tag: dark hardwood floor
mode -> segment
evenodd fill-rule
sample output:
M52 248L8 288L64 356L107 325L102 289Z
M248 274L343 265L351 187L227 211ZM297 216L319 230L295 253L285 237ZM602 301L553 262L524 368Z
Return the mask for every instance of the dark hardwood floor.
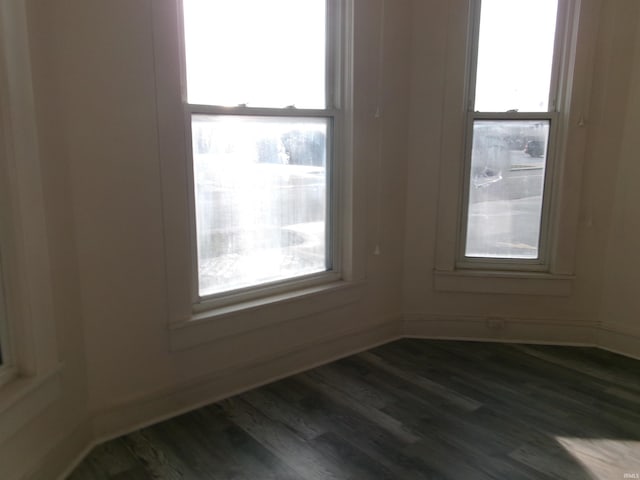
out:
M405 479L481 480L610 479L640 478L640 361L591 348L515 345L405 339L371 350L243 394L141 430L99 446L75 469L69 480L121 480L164 479L171 480L230 479L246 480Z

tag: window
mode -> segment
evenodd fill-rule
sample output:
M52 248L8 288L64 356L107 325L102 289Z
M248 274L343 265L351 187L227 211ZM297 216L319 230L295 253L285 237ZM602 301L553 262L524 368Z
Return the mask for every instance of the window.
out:
M11 252L11 228L12 218L11 206L13 199L10 190L12 186L9 181L9 162L11 158L11 151L9 147L11 141L10 116L8 111L9 101L8 93L9 89L6 54L3 48L0 48L0 111L1 115L0 120L0 386L5 385L15 378L16 370L14 364L13 354L9 331L10 324L7 307L5 286L9 286L9 273L7 253ZM4 47L4 42L10 37L0 34L0 47ZM0 22L6 15L6 11L0 7Z
M338 57L334 37L326 34L336 28L337 12L333 2L325 0L183 0L183 101L189 145L192 251L195 267L192 277L195 301L225 299L230 293L254 295L256 287L282 288L334 278L339 268L336 246L338 230L335 214L337 203L337 168L336 127L341 121L339 82L336 77Z
M26 8L24 2L0 2L0 286L0 344L2 359L0 378L0 444L14 434L42 411L61 394L60 364L57 349L45 211L45 205L31 75Z
M341 306L360 299L366 256L363 233L365 192L355 180L363 166L353 159L353 68L354 4L353 0L155 0L150 3L152 17L158 137L170 349L177 350Z
M449 12L446 30L447 57L440 142L439 194L435 259L433 278L436 291L570 296L573 286L576 257L576 238L579 230L581 186L591 105L590 101L597 36L593 35L599 20L597 10L578 0L462 0L446 4Z
M562 0L477 0L473 14L472 31L471 73L468 86L465 183L458 257L458 266L465 268L488 268L530 270L547 270L549 262L549 224L554 165L556 159L559 116L558 83L563 47L560 23L566 2Z
M12 379L13 371L10 359L8 327L4 298L4 286L1 262L0 265L0 386Z

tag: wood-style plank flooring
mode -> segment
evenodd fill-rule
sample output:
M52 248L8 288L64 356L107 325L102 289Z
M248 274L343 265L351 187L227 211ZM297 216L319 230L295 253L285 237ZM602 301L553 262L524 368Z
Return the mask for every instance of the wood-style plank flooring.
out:
M519 345L406 339L365 352L243 394L141 430L99 446L72 473L68 480L200 480L204 479L265 480L387 479L402 480L480 480L611 479L640 478L640 361L591 348Z

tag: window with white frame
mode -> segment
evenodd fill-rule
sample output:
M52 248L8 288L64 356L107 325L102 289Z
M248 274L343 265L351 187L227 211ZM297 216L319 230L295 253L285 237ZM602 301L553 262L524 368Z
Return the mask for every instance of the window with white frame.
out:
M5 305L4 276L1 259L0 256L0 386L12 380L15 374L15 369L12 361L12 357L10 347L9 326L6 313L7 313Z
M10 138L9 123L10 116L8 111L9 101L9 86L6 61L6 56L4 44L7 39L4 35L0 34L0 175L0 387L14 378L15 374L9 331L9 321L7 313L5 285L8 285L7 278L9 272L7 268L5 256L9 250L11 233L10 229L11 221L10 207L13 199L11 197L9 179ZM0 6L0 22L5 19L6 11Z
M545 270L549 261L549 223L553 174L559 122L558 80L563 48L562 21L567 2L563 0L476 0L472 17L471 75L468 82L465 184L457 265L462 268L484 268Z
M311 283L337 277L339 259L337 253L337 165L336 130L341 121L340 90L336 36L330 34L337 26L337 4L330 0L182 0L183 36L183 103L186 126L190 139L188 149L191 215L194 296L196 301L223 299L229 295L254 295L256 288L286 288L306 282Z
M0 391L0 400L5 406L12 405L16 408L0 410L0 424L6 415L11 416L10 429L0 432L0 440L22 425L40 411L32 405L45 406L59 394L60 366L57 350L50 268L46 229L44 196L32 80L26 5L19 1L0 2L0 352L0 385L11 384ZM24 401L26 396L34 397L36 403Z
M4 304L4 283L2 277L2 265L0 261L0 385L2 382L2 372L8 363L8 338L6 316L6 312Z

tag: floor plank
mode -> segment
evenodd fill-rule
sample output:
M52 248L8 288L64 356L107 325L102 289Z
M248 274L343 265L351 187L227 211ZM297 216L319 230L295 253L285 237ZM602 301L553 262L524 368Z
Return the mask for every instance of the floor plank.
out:
M592 348L441 341L405 339L344 359L168 420L99 446L72 473L68 480L270 480L383 480L451 480L470 477L475 480L605 480L640 476L640 361Z

